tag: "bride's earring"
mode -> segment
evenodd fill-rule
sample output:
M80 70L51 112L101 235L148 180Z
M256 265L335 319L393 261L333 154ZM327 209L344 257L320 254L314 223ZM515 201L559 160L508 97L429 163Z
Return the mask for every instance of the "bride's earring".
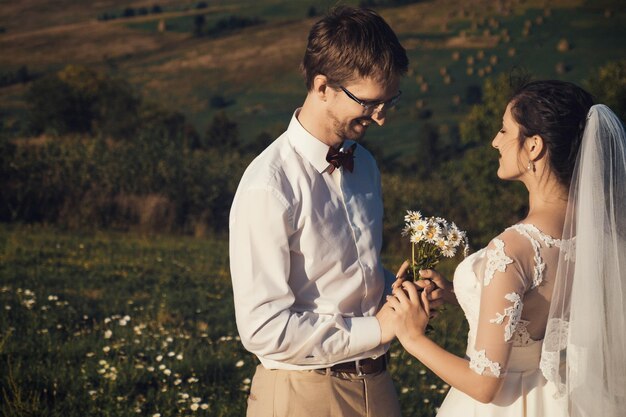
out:
M535 167L534 162L535 161L529 160L527 167L527 170L530 171L532 170L533 172L535 171Z

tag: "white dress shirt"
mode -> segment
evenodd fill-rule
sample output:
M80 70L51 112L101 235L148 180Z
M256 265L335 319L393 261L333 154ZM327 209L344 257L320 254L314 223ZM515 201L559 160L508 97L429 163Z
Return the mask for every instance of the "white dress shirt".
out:
M385 288L389 288L395 276L382 268L380 258L383 210L379 170L371 154L360 146L356 147L353 173L336 168L329 174L331 165L325 160L329 147L308 133L297 120L298 109L294 114L287 130L250 164L240 182L230 211L230 263L237 325L242 342L246 349L255 354L266 368L299 370L319 368L353 360L383 355L389 346L380 344L381 330L375 315L381 303Z

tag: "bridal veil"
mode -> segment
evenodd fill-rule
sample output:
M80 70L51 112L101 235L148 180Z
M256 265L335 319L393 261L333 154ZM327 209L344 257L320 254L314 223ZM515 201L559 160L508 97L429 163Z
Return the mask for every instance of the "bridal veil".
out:
M606 105L593 105L589 111L576 165L570 185L568 206L563 238L568 244L568 248L561 251L541 359L541 369L547 379L556 383L572 417L613 416L623 415L626 405L626 136L622 122Z

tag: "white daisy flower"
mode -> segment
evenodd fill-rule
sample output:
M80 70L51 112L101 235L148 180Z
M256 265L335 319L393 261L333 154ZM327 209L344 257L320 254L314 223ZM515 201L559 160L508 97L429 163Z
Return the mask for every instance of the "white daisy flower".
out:
M422 215L419 211L415 211L407 210L407 215L405 215L405 222L409 223L418 221L422 219Z
M413 237L420 238L424 236L425 235L428 228L429 224L430 223L425 220L420 220L413 222L410 224L411 232L411 239L413 242Z
M429 221L428 223L424 234L427 241L431 243L436 243L437 239L440 237L441 231L441 227L435 222Z
M454 248L448 245L447 245L443 247L441 251L443 255L444 256L450 258L454 257L456 252Z
M452 247L457 247L461 244L462 240L462 236L460 231L455 227L452 227L447 234L447 239Z

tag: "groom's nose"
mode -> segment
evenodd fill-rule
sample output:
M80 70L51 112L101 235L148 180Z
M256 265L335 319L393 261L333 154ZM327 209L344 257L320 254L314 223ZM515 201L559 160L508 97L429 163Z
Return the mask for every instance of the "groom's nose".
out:
M383 109L383 110L376 112L371 115L371 118L374 122L380 126L383 126L385 122L386 118L386 110Z

